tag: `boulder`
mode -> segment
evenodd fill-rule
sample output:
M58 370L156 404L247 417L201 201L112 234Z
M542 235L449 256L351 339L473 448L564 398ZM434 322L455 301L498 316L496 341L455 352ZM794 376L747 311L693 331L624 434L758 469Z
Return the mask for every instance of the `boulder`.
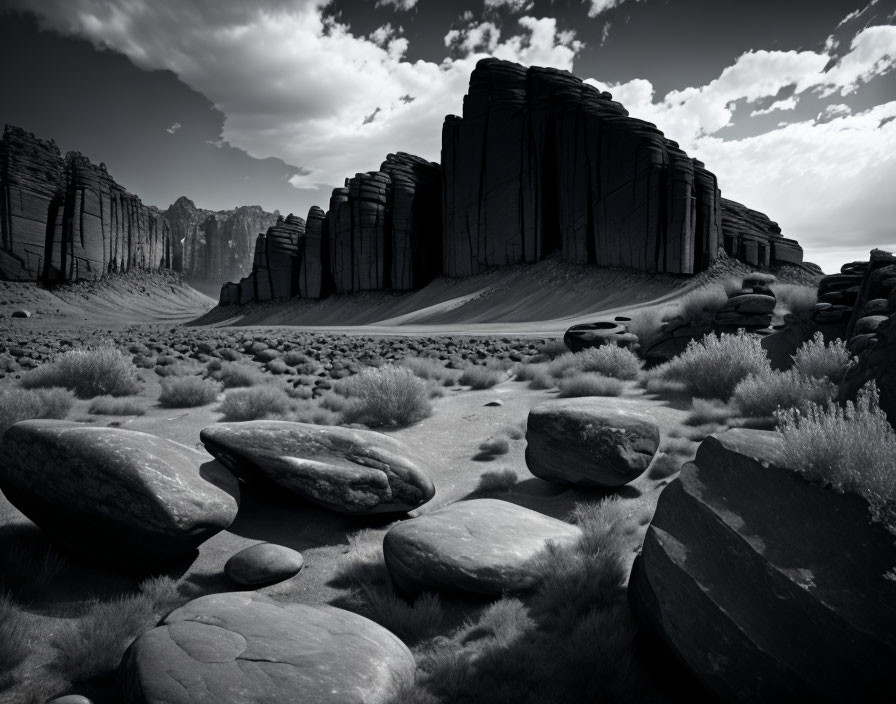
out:
M609 488L621 486L633 480L646 470L659 446L660 432L656 422L647 415L630 411L609 409L603 402L585 398L544 402L532 409L528 415L526 461L531 472L536 476L556 484L570 484L586 488Z
M696 456L663 491L630 580L629 594L633 609L645 631L664 644L711 691L724 702L841 701L896 701L896 683L892 676L892 664L896 659L896 583L884 577L896 564L896 553L890 533L870 521L866 501L811 484L784 467L780 438L772 431L736 429L705 439Z
M223 467L195 449L145 433L117 428L91 426L62 420L28 420L13 425L4 434L0 450L0 487L10 502L56 540L85 555L132 567L149 566L189 554L201 543L230 525L237 513L239 498L238 481Z
M225 575L235 583L241 586L256 587L275 583L287 580L299 573L304 565L304 560L301 553L281 545L266 543L258 543L242 550L229 558L224 567Z
M123 699L129 704L242 704L249 702L314 702L340 704L384 704L391 699L399 682L414 679L415 659L405 645L390 632L366 618L338 608L279 603L259 593L241 592L207 595L194 600L170 613L158 626L138 638L125 653L120 670Z
M632 347L638 342L638 337L630 332L623 322L612 320L604 320L591 323L574 325L567 330L563 339L568 349L575 353L589 348L598 347L607 344L613 344L624 347Z
M399 523L388 531L383 542L383 553L394 585L403 592L413 594L427 589L494 597L506 592L517 592L532 588L537 576L532 564L533 559L550 541L558 545L571 545L581 537L581 530L577 527L508 502L494 499L474 499L456 503L410 520Z
M280 421L250 421L235 423L222 423L202 429L200 436L208 451L240 477L290 490L297 495L335 511L351 514L398 513L413 510L433 497L435 489L424 469L425 462L400 441L377 432Z

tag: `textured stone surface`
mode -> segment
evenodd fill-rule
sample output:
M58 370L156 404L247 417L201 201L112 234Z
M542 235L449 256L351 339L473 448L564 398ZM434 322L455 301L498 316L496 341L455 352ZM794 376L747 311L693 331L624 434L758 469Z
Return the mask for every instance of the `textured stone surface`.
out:
M257 587L287 580L299 573L304 564L303 556L298 552L284 546L267 543L258 543L242 550L230 557L225 564L224 571L227 577L240 586Z
M238 423L221 423L201 430L200 437L208 451L243 479L273 484L336 511L353 514L365 514L408 511L428 501L434 494L434 487L424 468L425 464L412 450L396 439L371 431L279 421L251 421Z
M569 350L575 352L608 344L624 347L630 347L636 344L638 340L637 336L629 332L624 323L614 320L608 319L591 323L579 324L572 326L565 332L563 340Z
M456 503L416 518L399 523L389 530L384 539L383 552L391 577L398 588L407 593L415 593L425 589L465 592L479 595L498 596L507 591L521 591L534 586L536 575L531 562L550 540L559 545L568 545L577 541L582 533L577 527L508 502L492 499L475 499Z
M230 524L237 514L239 491L236 479L217 462L210 461L204 454L175 442L141 432L53 420L22 421L6 431L0 451L0 489L16 507L59 542L87 555L135 566L189 554L195 547Z
M680 477L664 489L630 581L629 597L643 628L666 645L722 701L894 701L896 689L891 672L896 650L896 583L882 577L896 562L892 538L883 527L871 523L865 501L810 484L781 466L780 441L774 432L737 429L704 440L693 463L684 465Z
M338 608L279 603L258 593L225 593L200 597L169 614L158 627L138 638L125 654L121 668L124 700L131 704L243 704L247 702L313 702L339 704L384 704L391 699L399 682L414 678L415 663L410 651L395 635L366 618Z
M657 450L660 438L659 428L653 419L644 414L621 410L609 410L602 404L589 399L571 399L544 402L529 412L526 436L527 446L525 455L527 466L534 475L551 482L591 488L617 487L628 483L645 471Z

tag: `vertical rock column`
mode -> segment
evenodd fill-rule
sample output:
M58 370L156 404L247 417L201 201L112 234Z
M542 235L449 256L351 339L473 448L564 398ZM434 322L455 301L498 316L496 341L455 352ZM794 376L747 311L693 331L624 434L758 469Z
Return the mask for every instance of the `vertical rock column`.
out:
M387 174L380 172L357 173L348 183L350 223L352 246L351 266L352 270L351 291L380 290L386 288L389 274L387 267L390 263L390 241L386 234L391 230L388 220L387 205L387 192L391 186L391 180Z
M352 269L352 227L348 188L335 188L331 194L327 223L328 238L331 261L331 272L335 292L340 293L352 291L353 274Z
M301 255L299 260L298 287L298 293L302 298L311 299L317 299L323 297L326 293L324 286L324 272L329 270L329 263L325 250L326 239L325 234L325 219L326 215L320 207L312 206L309 211L306 222L305 233L301 246Z

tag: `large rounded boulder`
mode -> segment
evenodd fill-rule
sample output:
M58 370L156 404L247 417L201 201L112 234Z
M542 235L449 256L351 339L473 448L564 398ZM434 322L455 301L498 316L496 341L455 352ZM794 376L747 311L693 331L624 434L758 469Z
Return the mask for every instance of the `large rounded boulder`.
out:
M394 584L402 592L413 594L425 590L461 592L482 596L499 596L505 592L525 591L535 585L538 575L532 560L551 542L560 545L571 545L580 539L582 533L578 527L511 503L493 499L475 499L456 503L394 526L386 534L383 544L384 557Z
M332 510L348 514L371 514L410 511L431 499L435 491L434 486L424 469L424 461L400 441L377 432L282 421L252 421L237 423L222 423L202 429L200 437L208 451L239 476L247 480L280 487Z
M627 484L646 470L659 446L660 432L656 422L646 414L618 409L608 409L604 403L585 398L549 401L534 407L528 416L526 462L532 474L553 483L574 485L585 488L612 488Z
M138 638L125 653L120 671L124 700L129 704L243 704L247 702L306 702L342 704L383 704L393 697L397 685L414 678L415 662L408 648L392 633L362 616L338 608L279 603L259 593L239 592L203 596L172 612L156 627Z
M590 323L572 325L565 333L563 340L568 349L575 353L586 349L598 347L609 344L624 347L634 347L638 341L638 337L629 331L625 323L631 319L618 316L612 320L600 320Z
M685 464L679 477L663 490L629 583L629 598L643 629L665 645L721 702L896 702L896 682L891 674L896 657L896 582L887 578L896 563L892 536L881 526L871 523L865 500L811 484L784 466L780 437L773 431L735 429L704 440L693 463Z
M203 453L170 440L131 430L92 426L61 420L28 420L13 425L5 432L0 449L0 488L12 504L56 540L85 555L131 567L149 566L174 558L189 555L201 543L230 525L237 515L239 491L237 479L220 464Z

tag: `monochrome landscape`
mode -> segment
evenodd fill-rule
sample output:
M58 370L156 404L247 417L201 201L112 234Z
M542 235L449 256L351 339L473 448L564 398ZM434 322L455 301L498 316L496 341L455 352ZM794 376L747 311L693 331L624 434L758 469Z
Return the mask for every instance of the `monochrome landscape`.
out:
M896 148L896 3L880 0L830 7L644 0L478 0L449 9L423 0L267 0L258 4L0 0L0 467L0 704L227 704L306 701L363 704L896 701L896 285Z

